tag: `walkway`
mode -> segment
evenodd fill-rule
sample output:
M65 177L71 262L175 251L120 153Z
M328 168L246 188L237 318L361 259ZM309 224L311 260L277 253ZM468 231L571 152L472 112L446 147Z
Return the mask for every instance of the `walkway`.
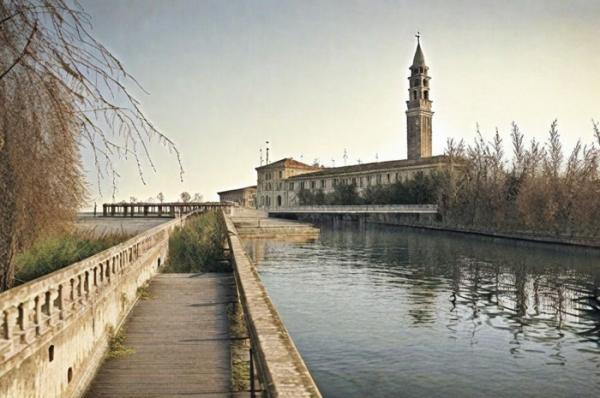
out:
M233 208L230 218L234 223L241 238L268 238L272 239L296 237L317 239L319 235L319 229L308 223L279 218L269 218L268 213L258 210L243 208Z
M136 352L122 358L105 361L87 393L88 398L104 397L108 398L197 397L230 397L230 363L227 304L233 300L234 283L231 274L159 274L152 281L149 288L149 298L138 303L126 323L126 345Z

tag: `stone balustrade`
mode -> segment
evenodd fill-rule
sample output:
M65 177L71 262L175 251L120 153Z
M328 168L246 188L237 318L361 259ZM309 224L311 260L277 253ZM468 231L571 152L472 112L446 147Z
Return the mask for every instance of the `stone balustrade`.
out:
M417 213L436 214L439 206L431 204L423 204L421 205L313 205L290 207L285 207L268 210L269 214L296 213L313 213L344 214L361 213L365 214L372 213Z
M167 255L169 233L185 219L180 218L158 226L142 233L123 243L69 266L0 294L0 397L70 397L81 396L101 361L107 347L111 328L115 331L124 320L137 299L137 289L153 276Z
M253 356L265 396L270 397L307 397L320 398L321 394L300 355L262 283L255 267L245 253L234 224L229 216L224 216L228 233L228 241L236 284L249 335Z

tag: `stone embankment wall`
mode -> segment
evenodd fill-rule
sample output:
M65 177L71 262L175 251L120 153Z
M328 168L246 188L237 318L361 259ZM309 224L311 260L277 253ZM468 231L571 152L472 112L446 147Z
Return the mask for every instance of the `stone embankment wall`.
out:
M127 241L82 261L0 294L0 397L78 397L82 395L101 362L108 346L110 328L117 330L137 300L137 289L153 276L166 258L170 232L185 219L181 218L161 225L142 233Z
M263 389L267 397L311 397L318 398L322 396L284 325L278 313L260 279L256 269L244 251L236 229L231 219L225 216L228 233L228 241L239 298L242 306L259 377L263 385Z
M361 223L370 223L411 227L447 232L476 235L486 237L555 245L562 245L586 248L593 250L600 249L600 239L591 237L581 237L566 235L557 235L553 236L540 234L535 231L505 231L456 225L445 222L439 214L423 213L379 213L375 212L367 213L344 213L340 211L334 213L311 213L307 212L297 213L282 213L275 215L278 217L287 218L314 223L327 222L332 223L350 221Z

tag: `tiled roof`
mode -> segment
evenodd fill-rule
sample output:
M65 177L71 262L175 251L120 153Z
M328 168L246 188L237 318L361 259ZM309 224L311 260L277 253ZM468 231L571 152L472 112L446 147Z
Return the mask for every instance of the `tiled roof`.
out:
M425 158L417 159L408 159L377 162L330 168L325 168L315 172L307 173L287 178L292 180L297 179L301 179L317 177L323 177L351 173L368 172L398 168L416 166L424 166L432 164L443 163L447 162L448 158L445 156L442 155Z
M279 167L283 166L289 168L301 169L312 170L321 170L321 167L313 166L300 162L291 158L286 158L273 162L263 166L256 167L255 169L258 170L266 168L270 168Z
M251 186L249 186L241 188L233 189L217 192L218 195L222 194L234 192L238 191L242 191L250 189L255 189L258 187L255 185Z

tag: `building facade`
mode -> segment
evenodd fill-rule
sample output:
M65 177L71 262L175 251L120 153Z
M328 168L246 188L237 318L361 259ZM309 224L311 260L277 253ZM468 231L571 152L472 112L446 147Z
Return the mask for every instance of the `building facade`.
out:
M321 167L308 165L290 158L285 158L278 161L262 166L256 168L257 176L257 207L260 209L267 209L277 207L289 206L289 184L286 184L288 179L296 176L321 170Z
M360 195L370 186L391 184L411 179L419 172L426 174L445 168L449 163L445 156L432 156L432 102L430 98L430 83L429 68L426 63L419 39L410 70L409 83L409 97L407 103L407 159L381 162L377 162L330 168L312 166L287 158L257 168L257 208L267 209L296 206L300 205L299 194L303 189L313 192L321 191L325 194L333 192L338 184L354 184Z
M218 192L220 202L233 202L243 207L254 208L256 207L256 202L257 186L250 186L242 188L236 189Z

